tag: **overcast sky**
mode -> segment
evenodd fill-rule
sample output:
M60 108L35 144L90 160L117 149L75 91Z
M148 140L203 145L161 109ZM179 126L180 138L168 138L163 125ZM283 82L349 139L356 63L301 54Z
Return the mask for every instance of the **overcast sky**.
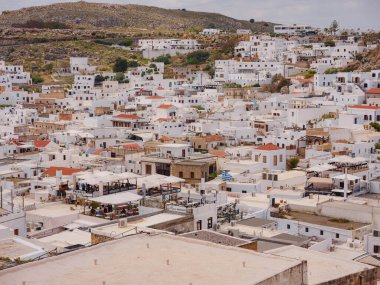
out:
M189 10L218 12L239 19L248 19L253 18L257 20L263 20L287 24L297 23L302 24L308 24L322 28L330 25L331 21L335 19L339 22L342 27L380 30L380 19L379 15L380 7L380 0L316 0L312 1L308 0L158 0L141 0L137 1L125 0L87 0L87 2L103 2L125 4L131 3L163 7L176 9L181 8L185 8ZM75 0L0 0L0 10L12 10L30 6L47 4L61 2L75 2Z

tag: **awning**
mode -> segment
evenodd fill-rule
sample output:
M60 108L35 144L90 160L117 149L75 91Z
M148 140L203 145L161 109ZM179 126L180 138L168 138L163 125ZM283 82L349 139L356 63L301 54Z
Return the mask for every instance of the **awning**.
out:
M324 165L319 165L311 167L307 169L307 172L322 172L336 169L337 167L333 165L327 164L322 164Z
M137 186L141 188L144 183L146 188L149 188L158 187L165 184L173 184L182 182L186 182L185 181L184 179L173 176L167 176L156 174L145 177L139 178L137 180Z
M106 195L94 198L89 198L89 200L103 204L117 205L124 204L141 200L142 196L129 192L121 192L114 194Z
M352 181L359 180L360 178L360 177L349 174L347 174L347 180ZM346 179L346 174L342 174L340 175L339 175L332 177L333 179L344 180Z
M340 156L337 156L329 160L330 163L344 163L353 164L364 163L368 162L368 159L360 157L341 156Z
M311 177L307 182L309 184L313 183L314 184L329 184L329 185L333 184L333 180L330 178L315 177Z
M142 176L129 172L127 172L116 174L112 172L106 171L98 171L100 172L88 173L83 174L77 176L78 181L92 185L95 185L100 183L101 182L106 183L110 183L119 181L123 181L131 179L135 179L140 177Z

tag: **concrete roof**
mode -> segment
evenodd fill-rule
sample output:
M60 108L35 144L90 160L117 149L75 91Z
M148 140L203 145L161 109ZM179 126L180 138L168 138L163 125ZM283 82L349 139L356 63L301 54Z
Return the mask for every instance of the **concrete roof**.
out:
M100 284L104 281L108 284L163 284L167 285L188 284L206 285L213 284L224 285L237 284L256 284L284 271L302 263L292 258L281 257L258 253L248 250L223 246L191 239L166 235L148 235L142 234L104 243L58 256L18 266L8 270L0 271L0 277L3 285L20 284L24 281L28 284L49 284L54 280L55 285L64 284L76 285L89 284ZM241 266L245 262L245 267Z
M365 270L373 268L372 266L362 264L358 262L352 261L342 260L321 252L306 249L294 246L289 246L271 250L266 252L273 254L284 257L296 258L300 260L307 260L308 276L308 280L307 284L311 285L314 284L319 284Z

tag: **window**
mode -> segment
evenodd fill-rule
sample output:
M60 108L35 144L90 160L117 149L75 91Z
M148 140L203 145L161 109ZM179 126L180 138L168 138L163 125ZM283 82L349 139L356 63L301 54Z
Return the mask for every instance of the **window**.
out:
M146 165L145 170L146 174L151 175L152 173L152 166L150 165Z
M375 245L374 248L374 253L379 253L379 249L380 247L377 245Z
M265 156L263 156L263 163L267 163L267 157Z
M197 223L197 230L202 230L202 220L198 220Z
M194 172L190 172L190 176L193 180L194 176Z
M281 153L280 157L279 161L280 159L280 162L283 162L283 155Z
M273 162L274 166L277 166L277 156L276 154L273 158Z
M19 229L14 229L14 235L17 235L18 237L19 233Z
M324 231L322 230L320 230L320 235L324 235Z
M179 177L182 178L183 178L183 172L181 170L179 173Z
M211 216L209 219L208 217L207 224L207 228L210 229L212 228L213 224L213 219Z
M287 224L287 229L290 229L290 224Z
M336 233L335 237L336 237L338 240L340 236L339 233Z
M307 232L309 232L309 228L307 226L305 229L305 232L309 233Z

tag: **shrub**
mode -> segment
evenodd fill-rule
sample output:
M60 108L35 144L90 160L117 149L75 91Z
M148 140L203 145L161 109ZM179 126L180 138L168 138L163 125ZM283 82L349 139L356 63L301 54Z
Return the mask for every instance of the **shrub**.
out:
M117 57L115 64L114 62L113 70L114 72L119 73L119 72L124 73L128 68L128 61L126 59L118 58Z
M62 23L55 21L47 21L45 22L41 20L29 20L24 23L18 24L14 24L11 26L18 28L26 28L45 29L68 29L71 27L63 23Z
M43 79L39 73L34 73L31 75L32 81L33 84L38 84L43 82Z
M290 157L287 161L287 165L288 169L293 169L297 167L299 162L299 159L295 157L291 158Z
M125 79L125 77L124 73L117 73L115 76L115 80L119 82L119 83L123 83Z
M163 62L165 64L170 64L171 62L171 57L168 53L167 55L163 55L159 56L152 61L157 62Z
M199 51L195 51L188 54L187 53L186 60L187 64L194 65L202 64L206 62L208 59L210 55L208 51L204 51L200 50Z
M325 46L331 47L335 47L335 41L331 40L326 41L325 44L324 42Z
M325 71L325 74L336 74L338 71L338 69L334 67L332 67L328 69Z
M119 45L129 47L133 45L133 39L131 38L126 38L118 42Z

